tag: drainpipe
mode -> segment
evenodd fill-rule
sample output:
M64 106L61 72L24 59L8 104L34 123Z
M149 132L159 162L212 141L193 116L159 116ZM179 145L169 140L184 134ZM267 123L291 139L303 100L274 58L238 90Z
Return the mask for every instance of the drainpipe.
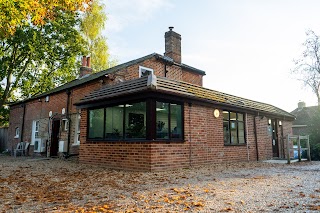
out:
M257 161L259 161L259 156L258 147L257 134L257 130L256 117L258 116L254 116L254 134L255 138L256 152Z
M67 144L68 142L67 149L67 155L66 157L70 156L69 155L70 147L69 149L71 138L71 121L70 114L69 110L70 111L69 107L70 103L71 92L70 90L66 90L67 98L67 105L66 110L67 108L66 112L67 111L66 113L68 122L68 137L67 142L68 140Z
M190 103L188 103L189 109L189 165L191 169L192 163L191 158L192 154L192 150L191 139L191 108L192 104Z
M247 154L247 160L249 163L250 159L249 147L248 140L248 128L245 128L246 132L245 137L246 142ZM245 123L247 124L248 123L247 120L247 113L245 113Z
M24 129L25 122L25 118L26 104L24 104L26 103L22 104L23 108L23 113L22 124L21 135L20 140L23 141Z

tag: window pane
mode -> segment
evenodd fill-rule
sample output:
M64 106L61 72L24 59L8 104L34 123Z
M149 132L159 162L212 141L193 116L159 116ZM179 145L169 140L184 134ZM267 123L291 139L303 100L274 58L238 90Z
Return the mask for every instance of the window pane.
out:
M182 138L182 116L181 114L182 110L182 106L180 105L174 104L170 104L170 109L171 113L170 117L171 131L171 138Z
M237 134L237 123L233 121L230 122L231 128L231 144L236 144L238 143Z
M158 102L156 104L156 138L163 138L168 139L169 137L169 131L168 126L169 122L168 121L169 105L168 103Z
M238 128L239 142L240 144L244 144L245 143L245 139L244 135L245 137L244 130L244 123L242 122L238 122Z
M236 120L236 113L232 112L230 112L230 120Z
M229 138L230 136L229 123L228 121L224 121L223 124L224 141L224 143L228 144L229 142L230 144L230 138Z
M225 120L229 120L229 112L227 111L223 111L223 119Z
M238 121L243 121L243 114L239 113L238 114Z
M123 137L123 105L117 105L119 106L110 107L106 108L105 129L106 127L105 134L105 138L112 139L119 139Z
M90 110L89 112L89 138L103 138L103 129L104 109L103 108L101 109Z
M125 105L125 113L126 111L125 120L126 118L125 124L126 138L133 138L146 139L146 104L145 102L141 102L139 103L129 104Z

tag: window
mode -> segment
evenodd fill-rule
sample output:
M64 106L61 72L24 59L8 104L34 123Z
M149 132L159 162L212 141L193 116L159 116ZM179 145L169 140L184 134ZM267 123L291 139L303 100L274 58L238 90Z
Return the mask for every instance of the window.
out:
M64 131L68 131L68 123L69 125L68 119L62 119L62 123L63 127L62 126L63 130Z
M80 143L80 122L81 118L80 114L78 114L76 115L75 124L75 134L74 141L74 145L79 145Z
M16 127L15 130L15 134L14 138L19 138L20 132L19 127Z
M88 138L93 139L146 139L146 102L138 102L140 103L122 104L105 108L89 110L89 130Z
M36 139L39 138L39 128L40 124L39 120L34 120L32 124L32 134L31 145L34 145Z
M89 134L89 138L102 139L104 130L103 128L104 126L104 109L97 109L93 110L90 110L89 113Z
M147 76L151 74L153 74L153 69L144 67L143 66L139 66L139 77Z
M175 138L182 139L182 109L181 105L169 103L161 102L156 102L156 138L159 139L169 139Z
M225 111L223 111L223 126L224 142L227 146L229 144L234 145L241 144L245 144L245 131L244 118L244 114L240 113Z
M149 100L147 101L132 103L124 103L104 108L94 109L89 109L88 114L88 139L99 140L133 140L172 139L183 140L183 114L182 105L173 103L163 102L158 102L154 100Z

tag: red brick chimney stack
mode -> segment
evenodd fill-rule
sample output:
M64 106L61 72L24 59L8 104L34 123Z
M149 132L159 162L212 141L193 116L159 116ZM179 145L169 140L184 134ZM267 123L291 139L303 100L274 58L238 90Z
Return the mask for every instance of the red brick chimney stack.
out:
M175 27L169 27L169 31L165 33L165 56L167 56L173 59L174 61L175 62L181 64L181 35L173 31L173 28Z
M80 71L79 78L80 78L88 74L91 74L92 72L92 70L90 62L90 57L83 56L82 61L82 66L80 67Z

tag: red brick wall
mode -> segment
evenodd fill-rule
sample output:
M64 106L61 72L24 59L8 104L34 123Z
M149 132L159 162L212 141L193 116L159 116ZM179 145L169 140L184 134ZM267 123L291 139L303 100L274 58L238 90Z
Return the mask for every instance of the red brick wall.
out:
M254 132L254 115L246 114L246 140L247 144L243 145L225 146L223 140L223 124L222 111L220 108L220 117L216 118L213 115L214 108L197 105L190 106L185 103L184 119L185 133L185 142L98 142L88 141L81 143L80 150L80 163L97 164L113 168L133 170L141 170L150 171L174 169L179 168L224 162L255 161L257 160L256 146ZM261 120L256 116L258 141L260 160L269 158L272 154L271 140L267 134L267 118ZM86 126L87 114L86 110L82 110L81 115L81 140L86 141Z

